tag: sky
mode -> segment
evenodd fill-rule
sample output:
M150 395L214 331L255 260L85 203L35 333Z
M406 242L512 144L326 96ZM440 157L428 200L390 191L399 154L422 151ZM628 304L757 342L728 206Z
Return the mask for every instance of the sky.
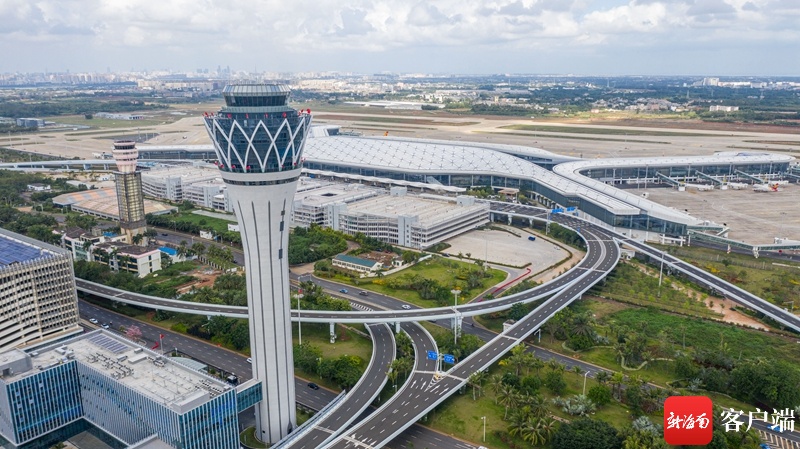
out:
M800 0L284 0L1 0L0 5L0 72L112 72L169 70L182 71L229 66L233 70L281 72L333 71L363 73L393 72L397 73L635 75L800 76Z

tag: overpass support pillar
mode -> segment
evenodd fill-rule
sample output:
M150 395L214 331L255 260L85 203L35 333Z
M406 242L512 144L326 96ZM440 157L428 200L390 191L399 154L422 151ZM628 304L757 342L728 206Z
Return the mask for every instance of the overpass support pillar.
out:
M510 214L508 214L508 225L511 225L512 223L512 215Z
M461 314L458 314L452 318L452 323L451 321L453 331L454 333L454 338L457 340L461 335L462 326L463 318Z
M491 211L489 214L489 221L492 222L494 221L494 215Z
M534 222L533 218L529 218L529 227L532 228L533 228Z
M401 332L401 322L398 321L394 323L395 325L395 333L398 334Z
M335 343L336 339L336 323L332 322L330 324L330 342L331 344Z

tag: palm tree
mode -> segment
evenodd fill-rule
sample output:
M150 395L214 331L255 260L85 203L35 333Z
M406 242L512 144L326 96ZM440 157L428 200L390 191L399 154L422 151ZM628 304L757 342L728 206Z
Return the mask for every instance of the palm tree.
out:
M537 427L539 428L540 432L545 438L543 444L547 442L554 434L556 430L557 426L556 421L550 418L543 417L538 420Z
M503 419L506 420L508 413L508 408L514 405L516 401L516 390L511 386L506 384L502 384L498 394L499 403L505 407L505 414Z
M544 360L533 355L533 357L531 360L531 367L536 371L537 377L540 373L540 369L545 367L545 363Z
M526 364L526 360L525 353L526 349L525 345L521 343L516 346L511 350L511 354L507 359L510 364L515 367L515 375L519 376L521 368Z
M489 385L495 395L495 404L498 404L499 393L503 385L502 379L502 375L498 374L494 374L489 377Z
M580 337L584 337L591 338L594 333L592 326L592 320L591 316L587 313L582 313L574 316L572 320L572 335Z
M578 376L580 376L583 372L582 368L579 365L575 364L577 365L573 365L571 371L575 373Z
M399 372L398 370L394 369L393 364L394 366L394 360L393 362L389 364L388 369L389 367L389 371L387 372L387 376L389 380L391 383L396 385L396 382Z
M551 343L554 341L554 337L560 328L560 326L556 320L550 319L542 325L542 329L550 335L550 339Z
M535 446L542 445L544 442L544 436L540 432L538 426L537 427L538 420L531 418L525 421L522 425L519 432L523 440L528 442Z
M510 436L515 436L521 433L525 427L526 423L530 420L530 416L528 412L525 408L519 408L512 411L511 415L507 429Z
M139 245L142 241L144 239L144 235L142 234L135 234L137 235L133 235L131 240L134 245Z
M83 249L86 253L87 261L92 261L92 242L89 240L84 240L82 246Z
M599 371L596 376L596 380L599 384L604 385L611 378L611 374L609 372L605 371Z
M542 418L546 417L549 413L548 405L547 400L542 396L538 394L532 396L530 401L528 403L530 410L531 416L538 418Z
M611 375L610 381L612 386L612 392L614 392L618 401L620 398L621 392L621 388L625 381L624 375L620 372L616 372Z
M119 262L117 258L118 254L118 248L114 247L111 252L110 257L112 261L113 259L114 265L114 270L118 272L119 270Z
M481 373L480 371L476 371L470 375L468 379L468 383L472 386L473 400L474 402L476 399L476 389L479 388Z

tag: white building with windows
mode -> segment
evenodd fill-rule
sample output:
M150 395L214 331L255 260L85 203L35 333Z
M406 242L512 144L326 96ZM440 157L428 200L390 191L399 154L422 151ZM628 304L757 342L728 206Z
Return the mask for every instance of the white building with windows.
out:
M233 212L232 206L228 199L227 189L225 183L219 178L214 180L198 182L185 186L184 191L184 200L188 200L197 206L227 212Z
M360 233L394 245L418 249L426 248L468 231L472 230L489 222L489 203L476 202L474 197L468 196L449 197L433 195L407 195L407 189L403 187L392 187L390 195L380 195L349 204L337 203L331 207L331 228L353 235Z
M73 266L70 254L65 250L0 228L0 350L37 343L53 338L80 332Z
M188 187L196 183L208 181L212 181L220 177L218 170L201 166L187 165L185 166L176 166L153 169L142 173L142 188L146 196L166 199L177 202L185 201L184 195Z

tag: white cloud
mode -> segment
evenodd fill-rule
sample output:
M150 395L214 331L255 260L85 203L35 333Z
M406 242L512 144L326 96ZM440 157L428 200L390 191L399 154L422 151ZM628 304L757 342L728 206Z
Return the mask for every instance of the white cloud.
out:
M602 46L614 45L617 49L637 48L669 40L679 46L697 42L730 47L744 43L773 41L773 45L797 42L800 37L800 3L796 0L371 0L353 0L346 2L321 2L317 0L221 0L37 0L5 0L0 3L0 50L11 52L32 44L31 50L45 51L42 42L57 42L64 47L52 57L66 59L63 48L86 46L96 53L99 61L108 53L131 49L151 50L154 59L160 58L165 63L182 63L182 59L194 61L232 57L266 59L273 55L284 55L286 61L325 53L332 58L350 58L362 51L389 57L393 51L438 48L459 49L464 52L478 51L512 55L514 51L537 49L546 52L581 53ZM0 62L0 70L7 66Z

